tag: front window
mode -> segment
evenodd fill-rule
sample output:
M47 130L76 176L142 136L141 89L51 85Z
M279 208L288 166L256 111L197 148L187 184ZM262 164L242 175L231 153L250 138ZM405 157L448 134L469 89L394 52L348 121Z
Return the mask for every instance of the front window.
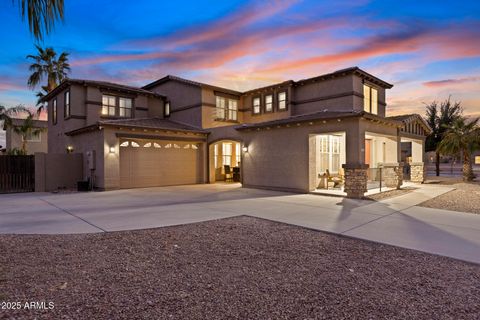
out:
M231 166L232 164L232 143L223 143L222 145L222 149L223 165L226 165Z
M66 118L70 117L70 92L68 91L65 92L64 101L64 117Z
M237 121L238 117L238 101L233 99L227 99L223 97L217 96L216 97L216 118L222 120L228 120Z
M281 110L285 110L286 108L286 92L281 92L279 93L278 94L278 109Z
M228 120L230 120L237 121L238 105L238 104L237 100L229 99L228 104Z
M165 117L169 117L170 115L170 102L166 102L164 108L164 115Z
M374 114L378 114L378 93L377 89L374 88L367 85L363 85L364 95L364 111Z
M319 171L324 173L327 169L331 174L335 174L340 171L341 163L340 165L341 140L341 136L329 135L318 135L319 167Z
M54 125L57 124L57 99L55 99L53 100L52 117L52 121Z
M241 161L241 152L240 143L236 143L235 146L236 162L237 162L236 166L239 166Z
M116 96L104 95L102 97L102 115L107 116L114 116L116 115L115 111L116 111Z
M224 97L216 96L216 118L219 119L225 119L225 117L226 111L225 113L226 105L226 100Z
M122 117L131 117L132 115L132 99L128 98L119 98L119 116Z
M266 96L265 97L265 112L272 112L273 110L273 97L272 95L268 95Z
M260 112L260 98L258 97L253 99L253 113L255 114L259 114Z
M33 142L41 142L41 134L39 133L33 134L35 133L27 133L25 137L22 136L22 141Z

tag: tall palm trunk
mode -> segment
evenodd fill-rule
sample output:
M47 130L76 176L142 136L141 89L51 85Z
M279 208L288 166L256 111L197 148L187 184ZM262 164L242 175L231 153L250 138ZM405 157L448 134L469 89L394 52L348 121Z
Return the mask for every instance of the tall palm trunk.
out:
M440 154L437 150L436 154L436 158L435 162L436 168L436 176L439 176L440 174Z
M23 136L22 143L22 154L26 155L27 153L27 146L26 148L27 141L27 137L25 136Z
M470 153L468 151L464 150L463 153L463 168L462 166L463 174L463 180L466 181L472 181L474 177L473 174L471 159Z

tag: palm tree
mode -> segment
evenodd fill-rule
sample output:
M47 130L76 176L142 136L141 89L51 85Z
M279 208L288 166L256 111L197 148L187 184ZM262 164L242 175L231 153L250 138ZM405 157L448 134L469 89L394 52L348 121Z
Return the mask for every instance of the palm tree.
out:
M463 181L472 181L475 177L472 170L472 155L475 150L479 148L480 144L480 128L478 125L479 118L474 119L469 122L464 118L458 118L451 126L447 128L442 140L437 147L437 151L443 154L452 155L460 154L463 160Z
M13 132L14 132L22 137L22 147L20 150L19 154L27 154L27 141L29 137L36 136L45 130L45 128L39 128L35 127L34 121L38 119L38 114L34 113L28 109L21 105L13 108L5 108L4 106L0 106L0 120L4 120L4 126L11 128ZM26 113L27 117L23 121L21 125L14 125L13 123L12 116Z
M47 81L46 88L47 92L52 91L60 82L66 78L68 73L70 70L70 66L68 62L68 57L69 53L63 52L57 58L57 54L53 48L49 47L44 49L37 45L36 46L39 55L28 55L27 59L33 59L34 62L30 65L29 69L32 73L28 80L28 86L33 89L42 82L45 77Z
M39 55L29 55L26 57L35 61L30 65L29 69L32 73L28 80L28 86L33 89L37 86L46 78L47 84L41 86L41 90L36 95L38 99L37 102L37 106L42 103L41 99L47 94L58 86L67 76L68 72L70 72L70 66L68 62L68 53L62 52L57 58L57 54L52 47L43 49L39 46L36 46ZM41 113L44 107L42 104L38 109L36 113Z
M12 0L20 5L22 19L28 18L29 30L34 36L36 40L42 40L45 33L47 36L53 29L57 20L64 20L64 0Z
M24 106L20 105L16 107L11 108L7 108L4 106L0 105L0 122L3 122L5 126L7 126L11 125L12 121L12 116L13 116L27 112L27 110Z
M438 145L442 140L445 133L446 129L452 125L454 121L461 117L462 113L460 102L456 102L452 104L449 97L448 99L440 103L440 106L435 100L427 106L426 116L425 119L433 131L426 139L426 151L436 151L436 176L440 176L440 154L437 150Z

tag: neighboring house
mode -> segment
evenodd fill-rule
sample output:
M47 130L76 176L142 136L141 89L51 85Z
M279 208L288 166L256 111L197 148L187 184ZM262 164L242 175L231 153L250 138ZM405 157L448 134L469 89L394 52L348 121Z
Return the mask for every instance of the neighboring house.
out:
M420 116L386 117L386 92L392 85L358 68L354 67L299 81L288 81L244 92L237 91L188 80L173 76L167 76L140 88L98 81L67 79L43 99L48 102L49 120L49 153L79 152L84 154L84 171L99 189L109 189L217 182L236 174L244 186L300 192L309 192L321 187L326 175L340 179L348 196L359 197L366 191L368 179L374 179L370 168L383 167L387 185L398 186L402 182L401 155L401 142L409 143L412 169L412 180L422 182L424 178L423 158L425 137L431 130Z
M37 152L41 152L45 153L48 152L48 121L44 120L33 120L34 126L36 128L45 128L40 134L27 137L26 142L27 154L33 154ZM23 142L23 138L20 134L15 133L12 127L8 127L4 125L5 134L6 138L6 151L17 149L21 150ZM22 126L24 119L18 119L14 118L12 121L12 126Z

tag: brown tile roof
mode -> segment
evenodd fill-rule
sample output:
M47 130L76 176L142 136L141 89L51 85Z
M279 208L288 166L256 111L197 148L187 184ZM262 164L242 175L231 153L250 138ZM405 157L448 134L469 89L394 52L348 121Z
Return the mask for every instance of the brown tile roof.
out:
M57 94L60 91L66 88L68 85L73 84L90 86L99 87L112 90L116 90L125 92L141 94L145 95L154 96L161 98L164 98L164 96L141 88L110 82L93 80L77 79L65 79L62 83L44 97L43 96L42 101L46 101Z
M105 120L99 121L98 125L107 125L127 127L145 128L152 129L183 131L193 132L200 133L207 133L209 132L200 128L167 119L158 118L157 116L152 118L141 118L125 119Z
M347 111L343 112L339 111L319 111L321 112L316 112L302 115L292 116L288 118L269 121L265 122L249 124L244 124L236 127L237 130L242 130L254 128L260 128L293 123L300 122L305 122L317 120L339 119L359 117L362 117L374 120L384 121L390 123L400 126L400 122L385 118L381 117L362 111Z

